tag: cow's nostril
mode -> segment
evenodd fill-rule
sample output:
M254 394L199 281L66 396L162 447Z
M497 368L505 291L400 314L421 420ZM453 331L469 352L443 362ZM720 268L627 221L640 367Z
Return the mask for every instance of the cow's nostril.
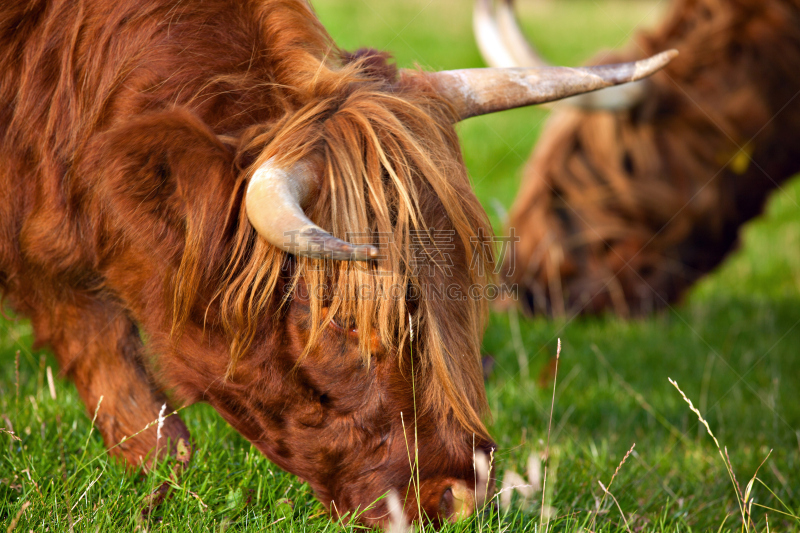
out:
M441 498L440 509L444 515L448 517L451 522L454 522L469 516L474 512L475 506L475 500L474 491L467 486L463 481L458 481L446 488Z
M451 487L447 487L444 492L441 498L439 507L441 515L448 516L453 508L453 503L454 499Z

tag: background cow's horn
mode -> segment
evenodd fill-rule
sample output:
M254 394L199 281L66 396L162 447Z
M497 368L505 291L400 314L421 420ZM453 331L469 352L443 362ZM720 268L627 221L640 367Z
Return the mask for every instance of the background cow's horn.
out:
M378 254L377 248L370 245L354 245L333 236L312 222L305 214L301 206L308 204L312 194L317 190L318 174L314 165L307 161L301 161L289 168L276 165L273 157L255 171L249 183L245 200L245 205L248 218L259 235L278 248L293 254L315 258L331 258L335 260L367 260L375 258Z
M476 0L474 9L473 24L475 38L484 61L490 66L495 68L524 67L539 67L548 65L525 36L519 25L512 6L513 0L498 0L495 8L492 0ZM565 99L563 103L588 110L606 110L629 109L643 100L647 93L648 81L641 81L608 88L593 93L580 95Z
M677 50L670 50L640 61L610 65L577 68L559 67L469 69L437 72L431 75L440 93L451 102L456 109L461 120L471 117L524 106L544 103L588 92L645 78L662 68L677 55Z
M510 0L502 0L496 10L493 6L493 0L476 0L473 15L473 28L477 45L484 60L490 67L499 68L509 68L549 66L527 40L516 21Z

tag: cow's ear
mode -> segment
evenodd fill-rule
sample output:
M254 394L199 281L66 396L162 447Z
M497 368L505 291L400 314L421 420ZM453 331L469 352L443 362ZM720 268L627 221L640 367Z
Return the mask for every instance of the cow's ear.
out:
M186 231L191 225L204 224L222 230L233 214L228 211L239 208L231 200L237 186L237 174L234 169L233 153L202 121L188 111L173 110L144 115L126 123L113 128L93 139L81 157L78 173L87 186L87 191L112 225L121 224L134 228L161 226L166 230Z
M225 266L227 242L235 234L240 212L242 184L235 170L233 152L198 118L186 111L169 111L145 115L94 137L82 155L76 168L76 182L85 187L83 196L93 203L88 212L98 214L93 223L100 262L112 273L121 268L163 269L165 307L172 310L173 327L181 328L189 318L197 302L208 302Z

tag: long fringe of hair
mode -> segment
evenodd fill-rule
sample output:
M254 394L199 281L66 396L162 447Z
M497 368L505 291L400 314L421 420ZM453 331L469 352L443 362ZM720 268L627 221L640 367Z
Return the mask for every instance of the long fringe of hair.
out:
M481 369L480 343L487 316L486 300L429 298L433 285L458 284L465 296L471 285L485 286L491 275L494 260L489 242L493 233L481 205L472 193L454 129L455 111L427 85L423 72L390 79L383 55L348 56L331 46L326 57L306 52L295 53L291 64L293 83L282 85L287 111L277 120L251 127L235 141L240 160L248 162L230 202L229 213L238 220L215 301L219 301L221 323L231 343L231 370L252 345L259 327L276 310L275 299L291 297L292 290L278 295L278 285L289 256L259 238L247 221L244 210L238 208L247 177L270 157L285 166L311 156L323 161L319 195L306 212L313 221L341 239L377 244L383 257L373 264L294 257L293 288L302 279L310 289L311 329L306 355L332 319L358 330L360 350L366 365L370 365L372 333L377 333L385 350L398 355L398 364L407 364L404 354L414 327L415 374L422 408L446 418L452 417L471 432L487 435L481 419L487 409ZM442 253L430 228L452 233L447 249L462 258L449 277L436 264ZM179 330L195 304L196 291L175 294L175 328ZM183 279L201 279L195 270L204 268L202 258L192 256L198 245L185 251L181 269ZM188 227L187 243L201 238L202 224ZM407 302L406 292L423 296ZM419 269L419 256L424 255L425 268ZM431 278L429 266L436 272Z

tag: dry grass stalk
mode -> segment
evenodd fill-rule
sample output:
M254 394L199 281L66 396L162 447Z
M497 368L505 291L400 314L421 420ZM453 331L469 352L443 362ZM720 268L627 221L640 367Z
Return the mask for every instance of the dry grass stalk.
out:
M21 441L21 440L14 432L3 427L0 427L0 433L4 433L10 435L11 439L14 440L22 442Z
M629 533L631 533L630 527L623 511L617 500L611 492L603 485L601 481L598 480L598 483L604 492L604 495L607 495L612 498L618 509L622 517L626 527Z
M83 453L80 460L78 464L83 464L83 460L85 456L88 449L91 436L95 428L95 425L100 406L105 395L101 395L99 399L91 422L89 431L86 442L83 449Z
M669 382L677 389L686 403L688 404L691 411L696 414L699 420L705 427L708 433L712 438L725 465L737 496L737 503L739 507L741 516L745 530L749 532L749 521L745 506L745 502L742 501L742 495L734 474L730 461L726 458L727 450L724 453L717 439L711 430L709 424L703 417L699 410L694 406L692 402L680 388L675 380L668 378Z
M413 343L414 338L413 321L411 314L408 314L409 328L409 337L410 359L412 390L412 394L414 417L414 456L412 461L404 419L403 412L400 413L401 421L411 472L411 478L409 481L414 490L421 530L425 530L422 524L422 518L423 514L421 506L420 487L419 460L416 393L415 378Z
M610 488L613 484L614 480L624 464L632 453L635 447L635 442L633 444L616 468L607 488L598 480L598 482L604 491L603 497L598 504L590 525L590 530L594 524L598 514L604 503L606 495L613 497L609 491ZM614 500L622 514L622 511L616 499ZM624 512L623 514L623 520L625 520Z
M21 507L7 529L7 533L11 533L15 529L19 522L24 512L31 506L31 502L26 501Z
M493 465L493 450L489 456L480 450L475 451L473 446L473 464L475 475L475 488L476 510L481 507L486 501L488 497L488 490L491 473Z
M540 525L545 525L545 501L546 493L547 471L550 457L549 454L549 446L551 431L556 388L558 371L558 364L560 359L561 347L561 340L559 337L557 343L556 363L554 371L553 389L550 414L548 424L548 430L544 461L545 461L544 470L542 489L542 503L540 517ZM549 522L549 515L548 517L548 524Z
M498 493L499 500L501 508L505 510L509 508L511 504L513 493L516 490L520 492L525 500L529 499L533 494L532 488L521 475L509 469L505 474L502 488Z

